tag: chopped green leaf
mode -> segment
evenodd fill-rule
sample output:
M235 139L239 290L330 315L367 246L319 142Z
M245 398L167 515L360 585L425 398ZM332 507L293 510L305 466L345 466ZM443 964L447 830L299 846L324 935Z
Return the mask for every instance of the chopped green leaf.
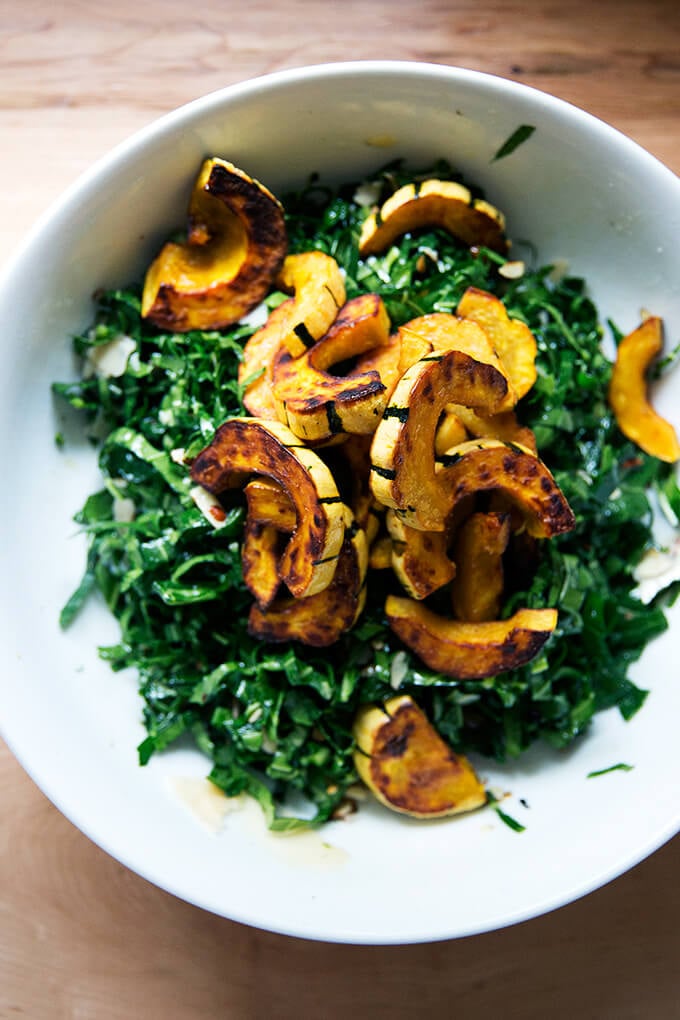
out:
M603 775L616 771L623 771L627 772L632 770L634 766L624 763L618 763L609 767L589 772L587 778L597 777Z
M497 161L511 154L533 134L536 129L535 126L522 124L510 135L497 151L493 157L492 162Z
M499 799L492 793L487 790L487 802L493 809L502 822L514 831L519 833L526 830L526 826L519 822L512 816L501 809Z

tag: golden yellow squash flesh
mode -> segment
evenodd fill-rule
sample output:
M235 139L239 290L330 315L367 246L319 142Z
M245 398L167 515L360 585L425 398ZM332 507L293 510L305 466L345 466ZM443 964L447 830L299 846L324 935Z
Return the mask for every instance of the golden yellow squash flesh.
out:
M368 552L364 531L349 522L333 578L328 586L318 593L299 598L283 597L275 599L265 606L256 603L251 608L248 620L248 632L254 637L271 642L298 641L311 647L329 647L353 626L362 611L366 596L365 578L368 562Z
M422 819L432 819L473 810L484 805L487 799L484 788L466 757L457 754L445 743L416 703L408 696L398 696L386 701L384 706L368 705L361 708L354 722L353 733L357 749L354 753L354 763L360 777L380 802L392 810Z
M621 431L645 452L666 462L673 463L680 459L680 443L673 425L657 413L650 403L646 375L652 361L661 352L663 344L663 326L661 318L650 316L620 342L609 388L609 401Z
M272 362L282 343L282 338L289 330L294 301L291 297L271 311L264 325L257 330L246 342L238 372L238 380L243 389L243 405L252 417L278 420L277 404L272 391Z
M279 483L295 508L297 524L279 560L279 573L282 581L296 598L315 594L329 585L333 578L344 537L346 510L330 470L315 452L307 448L282 423L250 418L232 418L219 427L212 441L193 461L190 472L193 481L216 495L230 488L242 488L253 475L263 476Z
M427 531L442 531L456 496L438 475L435 459L436 435L441 414L447 404L453 401L493 414L504 406L508 393L508 384L481 328L473 323L449 317L454 321L457 347L443 352L434 350L408 369L396 387L373 439L371 451L371 486L376 499L399 512L406 524Z
M146 273L142 299L142 316L161 328L179 332L195 329L207 330L224 328L238 321L261 301L270 288L283 261L287 246L283 209L268 189L229 162L218 158L205 160L193 188L189 205L187 238L184 243L167 242Z
M556 627L557 611L553 609L519 609L509 619L478 622L454 620L436 614L420 602L395 596L387 596L385 611L391 628L404 643L430 668L443 674L461 679L479 679L517 668L529 661L538 653Z
M273 392L273 367L275 358L280 351L287 351L290 357L298 357L324 335L334 321L345 300L344 282L337 261L319 250L286 256L275 282L277 287L294 294L271 311L264 325L251 336L245 345L238 375L239 383L244 386L243 403L251 416L276 420L280 419L277 402Z
M293 303L289 307L290 316L281 334L281 341L293 358L300 355L325 334L335 319L346 298L344 279L337 263L332 257L320 251L312 251L286 256L275 283L286 293L293 293Z
M447 535L443 532L430 532L408 527L391 509L386 512L386 524L391 540L391 565L404 590L414 599L423 599L449 583L456 574L456 566L447 555Z
M428 227L439 227L456 237L469 246L484 246L503 253L507 251L507 241L505 237L505 221L502 213L484 200L474 199L468 189L455 182L430 179L418 184L408 184L399 189L374 213L370 214L364 223L359 244L360 253L363 257L385 251L396 239L408 232Z
M499 618L504 590L504 573L502 557L507 548L510 536L510 514L475 512L462 523L456 535L453 555L456 566L456 571L451 590L453 610L458 619L474 622L494 620Z
M414 318L403 324L397 332L401 342L400 367L402 375L417 362L432 354L456 350L462 351L479 362L493 366L506 380L506 392L502 402L497 408L499 412L513 407L517 401L517 395L509 378L508 372L486 331L471 319L466 321L459 316L435 312ZM462 392L460 403L464 403Z
M493 439L481 439L469 441L451 449L440 462L439 478L444 492L448 494L451 509L460 500L483 491L498 490L522 512L528 534L538 538L549 538L572 530L575 524L574 514L565 497L546 465L528 449Z
M537 446L534 433L530 428L519 423L514 410L507 410L491 416L481 415L472 409L451 403L446 407L437 431L436 449L439 456L445 454L450 447L472 438L491 438L522 446L537 454ZM460 434L461 428L465 435L463 439L455 439L456 435Z
M355 298L345 304L326 333L309 348L294 358L284 346L274 356L272 367L272 390L279 417L294 433L306 441L321 441L341 433L369 435L374 432L386 404L387 392L378 371L352 368L344 374L334 375L333 366L352 361L362 354L388 345L390 323L384 304L379 296L369 293Z
M510 318L501 300L491 293L476 288L470 287L465 292L457 308L457 314L477 322L485 331L495 349L499 355L518 398L525 396L536 380L536 363L537 347L535 338L526 324L518 320Z
M273 602L279 591L281 584L278 567L282 544L281 535L290 535L295 529L298 520L295 507L283 488L277 483L265 478L255 478L245 486L244 493L246 497L247 513L241 550L242 579L261 608L266 608Z

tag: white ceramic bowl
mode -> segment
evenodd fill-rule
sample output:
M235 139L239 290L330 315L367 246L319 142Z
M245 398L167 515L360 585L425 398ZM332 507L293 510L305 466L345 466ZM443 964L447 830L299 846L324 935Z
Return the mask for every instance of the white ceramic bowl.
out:
M58 631L57 612L81 576L84 548L70 519L98 478L91 449L55 449L56 418L49 382L73 376L69 336L91 320L91 294L97 287L124 284L140 274L168 229L181 221L189 184L205 154L222 154L280 192L315 171L332 179L353 178L399 155L420 165L446 156L507 213L510 235L532 239L543 261L559 258L587 277L603 314L632 329L643 306L665 317L671 338L680 331L680 181L647 153L603 123L563 102L515 83L465 70L412 63L332 64L285 72L227 88L164 117L118 148L76 183L37 225L6 272L0 288L0 312L4 365L0 381L3 565L1 704L4 735L24 767L64 814L114 857L163 888L212 911L259 927L311 938L368 943L424 941L481 932L535 916L584 894L634 865L677 831L680 817L677 721L680 717L678 612L670 632L651 646L632 676L652 692L643 710L627 725L613 712L599 716L588 737L560 756L537 748L511 767L481 767L491 784L512 791L506 809L527 824L524 834L512 833L491 810L440 823L415 823L368 804L350 823L333 823L319 836L283 839L267 836L252 811L234 812L219 836L201 826L169 786L167 778L203 775L205 763L186 749L158 757L144 770L135 763L141 714L134 676L113 674L96 656L96 645L115 640L116 627L106 613L91 607L68 633ZM492 163L497 148L520 123L537 130L511 157ZM659 397L661 409L680 425L680 380L677 376ZM586 780L587 773L624 760L635 769Z

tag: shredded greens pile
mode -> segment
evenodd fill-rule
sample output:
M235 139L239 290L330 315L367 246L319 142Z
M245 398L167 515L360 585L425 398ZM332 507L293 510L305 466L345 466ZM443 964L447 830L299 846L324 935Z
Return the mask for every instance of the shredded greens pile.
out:
M120 623L120 642L99 652L115 671L132 666L138 673L147 735L138 750L141 763L187 734L213 763L210 778L230 796L246 790L260 800L272 828L294 828L303 814L321 823L334 815L356 778L352 762L351 726L358 704L410 692L453 748L507 761L540 739L562 749L585 731L595 712L615 706L629 719L646 698L627 675L647 643L667 627L663 609L643 605L634 597L632 569L652 543L652 502L658 496L680 518L680 496L670 467L642 453L619 432L605 397L612 367L601 351L602 328L582 280L568 276L556 280L550 267L528 269L519 279L505 279L498 271L505 258L487 250L471 251L443 232L430 230L404 236L385 255L359 259L357 242L366 207L354 200L355 186L332 191L315 182L285 200L290 252L319 248L334 257L346 273L347 299L368 291L382 295L394 327L424 312L453 312L469 285L498 294L511 316L527 322L538 342L538 380L518 409L519 418L535 431L539 451L576 513L576 530L544 544L527 589L513 591L504 609L506 616L519 606L559 608L559 627L537 658L517 671L478 681L459 681L427 671L393 636L383 619L384 598L398 584L388 571L371 573L366 611L352 631L330 650L262 643L247 636L246 624L251 598L241 580L239 541L245 514L238 493L229 498L226 525L216 531L190 499L188 472L170 453L181 448L191 457L206 445L225 418L245 414L236 377L243 344L255 327L242 325L223 332L162 333L140 320L140 287L99 294L95 324L73 343L87 365L95 348L130 337L135 347L121 375L84 374L78 382L54 384L54 392L84 413L85 426L97 439L103 484L75 516L90 542L83 582L63 609L61 623L68 626L92 592L98 591ZM370 197L380 201L413 176L395 165L377 175ZM420 176L454 176L440 165ZM276 293L268 299L270 309L285 297Z

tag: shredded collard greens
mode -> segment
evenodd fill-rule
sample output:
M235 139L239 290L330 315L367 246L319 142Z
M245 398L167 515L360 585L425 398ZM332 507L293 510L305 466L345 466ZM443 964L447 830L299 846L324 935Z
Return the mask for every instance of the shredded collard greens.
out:
M505 259L487 249L470 250L442 231L428 230L406 235L383 255L359 259L357 241L367 207L354 200L354 186L333 191L314 181L285 201L290 252L317 248L333 256L345 271L347 298L376 291L383 299L394 327L425 312L453 312L468 285L491 291L534 332L538 346L538 381L518 408L519 419L534 430L539 450L575 512L576 530L545 543L531 573L518 569L519 585L506 602L506 616L519 606L559 608L558 628L536 659L517 671L482 680L460 681L430 672L401 647L382 615L385 596L398 583L384 571L370 575L367 607L355 628L328 651L263 643L248 636L246 624L251 597L242 583L239 542L245 514L238 494L230 495L222 528L213 528L191 499L187 469L171 453L181 448L189 458L203 448L226 417L244 414L236 372L244 343L255 327L242 325L223 332L163 333L141 320L139 286L99 294L95 324L73 343L87 366L97 349L125 337L135 342L121 374L84 373L80 381L54 384L54 392L84 413L85 427L98 435L102 489L89 497L75 519L88 535L89 549L84 579L62 612L61 625L68 626L90 594L97 590L120 623L120 642L99 652L115 671L132 666L138 673L147 736L139 748L140 763L187 735L212 761L210 778L230 796L246 790L258 798L273 829L295 828L301 815L320 823L332 817L356 778L352 762L352 722L359 704L411 693L452 747L502 761L514 758L538 739L562 749L585 731L595 712L616 706L627 720L641 707L646 695L628 679L629 666L667 625L660 605L645 606L633 594L633 568L651 544L654 492L680 518L680 497L672 468L642 453L621 434L606 401L611 365L601 350L602 328L583 281L570 275L556 281L550 267L528 268L519 279L505 279L498 271ZM396 164L381 172L372 186L376 202L413 177ZM428 170L428 176L453 176L442 164ZM284 295L273 293L267 301L272 308Z

